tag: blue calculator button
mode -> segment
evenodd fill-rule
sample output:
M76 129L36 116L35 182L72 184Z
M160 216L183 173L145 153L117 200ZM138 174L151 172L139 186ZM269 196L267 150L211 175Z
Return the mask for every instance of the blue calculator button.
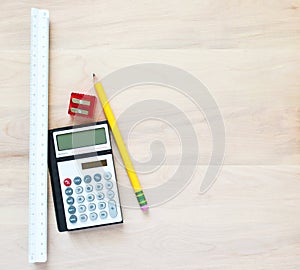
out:
M77 209L73 206L70 206L68 209L69 214L75 214L76 210Z
M86 185L86 189L85 187L86 192L92 192L93 190L93 186L91 185Z
M103 195L105 194L101 192L96 194L97 200L102 200L105 196Z
M86 214L81 214L80 217L80 221L82 222L86 222L88 218Z
M77 197L77 201L79 204L84 202L85 201L85 197L81 195Z
M106 203L104 202L99 202L98 205L98 207L100 210L105 209L106 205Z
M97 182L101 181L101 174L98 173L94 175L94 180Z
M69 187L65 190L65 194L68 195L72 195L73 193L73 189Z
M106 180L110 180L112 176L113 175L109 172L105 172L104 175L104 179Z
M71 205L74 204L74 198L72 197L68 197L66 201L67 203L67 204Z
M115 218L116 217L118 213L117 212L116 202L114 200L110 200L108 203L108 207L109 213L112 218Z
M92 194L88 194L87 196L87 200L88 202L92 202L95 198L96 197Z
M85 177L84 175L84 182L86 183L90 183L92 179L90 175L86 175Z
M113 185L114 184L110 181L107 181L105 184L106 189L112 189Z
M77 186L75 189L75 193L77 194L81 194L83 192L83 188L81 186Z
M102 219L106 219L108 215L106 211L101 211L100 214L100 218Z
M74 224L75 223L77 222L77 217L75 215L71 215L69 219L70 223Z
M76 177L75 177L73 181L76 185L80 185L82 181L82 179L78 176Z
M94 211L96 209L96 205L94 203L90 203L88 206L89 211Z
M111 199L113 198L115 194L114 193L112 190L108 190L107 195L108 198Z
M99 183L97 184L96 184L95 188L98 192L99 191L103 189L103 184Z
M86 206L84 205L79 205L78 208L78 212L80 213L84 213L86 210Z
M92 221L95 221L98 217L98 215L94 212L92 212L92 214L91 212L89 216Z

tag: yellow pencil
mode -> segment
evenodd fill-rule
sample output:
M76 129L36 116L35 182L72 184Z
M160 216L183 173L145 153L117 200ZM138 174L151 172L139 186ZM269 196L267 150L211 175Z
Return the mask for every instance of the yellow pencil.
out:
M145 197L140 183L135 171L128 152L127 150L119 129L114 115L109 103L103 87L101 83L97 79L95 74L93 74L94 86L99 99L103 107L103 109L111 129L113 134L121 156L125 166L127 173L141 209L144 211L148 210L147 202Z

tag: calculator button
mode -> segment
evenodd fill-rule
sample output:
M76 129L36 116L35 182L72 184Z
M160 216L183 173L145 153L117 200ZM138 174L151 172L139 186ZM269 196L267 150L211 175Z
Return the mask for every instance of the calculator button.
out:
M108 207L109 213L112 218L115 218L116 217L118 213L117 212L116 202L114 200L110 200L109 202L108 200Z
M102 219L106 219L108 215L106 211L101 211L100 214L100 218Z
M86 206L84 205L79 205L78 208L78 212L80 213L84 213L86 210Z
M72 182L70 178L66 178L65 180L64 178L64 185L66 186L70 186Z
M86 183L90 183L92 179L90 175L86 175L85 177L84 175L84 182Z
M86 222L88 218L86 214L81 214L80 217L80 221L82 222Z
M81 194L83 192L83 188L81 186L77 186L75 189L75 193L77 194Z
M70 223L74 224L75 223L77 222L77 217L75 215L71 215L69 219Z
M74 198L72 197L68 197L66 201L67 203L67 204L71 205L74 204Z
M112 190L108 190L107 195L108 198L111 199L113 198L115 194L114 193Z
M97 200L101 200L105 197L104 193L100 192L101 193L96 194Z
M92 221L95 221L98 217L98 215L94 212L92 212L92 214L91 212L89 216Z
M98 205L98 207L100 210L105 209L106 205L106 203L104 202L99 202Z
M76 210L77 209L73 206L70 206L68 209L69 214L75 214Z
M73 180L76 185L80 185L82 181L82 179L78 176L73 179L75 180Z
M97 184L96 184L95 188L98 192L99 191L103 189L103 184L99 183Z
M105 184L106 189L112 189L113 185L114 184L110 181L107 181Z
M89 211L94 211L96 209L96 205L94 203L90 203L88 206Z
M88 194L87 196L87 200L88 202L92 202L95 198L94 194Z
M77 197L77 202L79 203L83 203L85 201L85 197L81 195Z
M94 175L94 179L97 183L98 182L101 180L101 174L98 173Z
M110 180L112 176L113 175L109 172L105 172L104 175L104 179L106 180Z
M86 189L85 187L86 192L92 192L93 190L93 186L91 185L86 185Z
M73 193L73 189L69 187L65 190L65 194L68 195L72 195Z

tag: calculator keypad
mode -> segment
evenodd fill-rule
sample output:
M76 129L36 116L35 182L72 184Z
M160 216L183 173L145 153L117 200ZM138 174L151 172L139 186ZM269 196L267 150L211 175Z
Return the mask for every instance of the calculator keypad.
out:
M67 225L68 229L73 229L120 222L122 219L119 199L114 169L112 161L112 154L105 155L108 162L108 166L83 170L79 174L78 172L79 162L83 163L95 159L95 157L78 160L65 161L58 165L61 182L62 193L64 204ZM77 174L72 175L71 171L77 172ZM71 166L72 168L67 170L66 168ZM100 159L104 159L102 155Z

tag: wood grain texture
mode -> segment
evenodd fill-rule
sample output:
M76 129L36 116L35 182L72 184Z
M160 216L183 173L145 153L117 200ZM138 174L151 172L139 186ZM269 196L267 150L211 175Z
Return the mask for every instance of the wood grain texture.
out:
M243 269L300 269L300 239L299 228L300 192L300 143L299 139L300 123L299 89L300 67L300 1L238 1L232 0L216 1L114 1L75 0L72 4L62 1L3 1L0 5L0 83L1 87L0 120L0 165L1 171L0 234L1 240L0 269L105 269ZM49 100L49 128L75 124L66 113L70 92L80 90L93 94L91 78L93 72L103 77L120 68L139 63L162 63L176 66L188 72L205 84L218 105L225 123L226 135L226 149L224 163L216 183L208 193L201 195L199 191L213 147L209 126L200 110L177 91L164 87L152 85L133 87L111 98L111 104L117 117L136 102L153 98L170 102L183 111L197 134L200 155L194 175L186 188L171 200L159 206L153 207L147 216L136 209L124 207L124 224L116 226L70 233L57 233L51 190L49 186L48 264L32 265L27 264L29 107L30 7L48 8L50 12L51 26ZM151 156L150 143L157 139L163 141L167 156L174 163L162 165L157 171L142 175L141 180L146 190L167 181L177 168L180 157L179 139L175 129L161 122L145 121L134 128L128 140L130 153L136 161L146 160ZM120 185L128 187L128 180L121 163L115 162ZM129 120L120 123L121 132L128 124ZM104 118L98 106L99 119ZM120 194L123 199L133 194ZM184 128L186 123L182 122L177 128Z

